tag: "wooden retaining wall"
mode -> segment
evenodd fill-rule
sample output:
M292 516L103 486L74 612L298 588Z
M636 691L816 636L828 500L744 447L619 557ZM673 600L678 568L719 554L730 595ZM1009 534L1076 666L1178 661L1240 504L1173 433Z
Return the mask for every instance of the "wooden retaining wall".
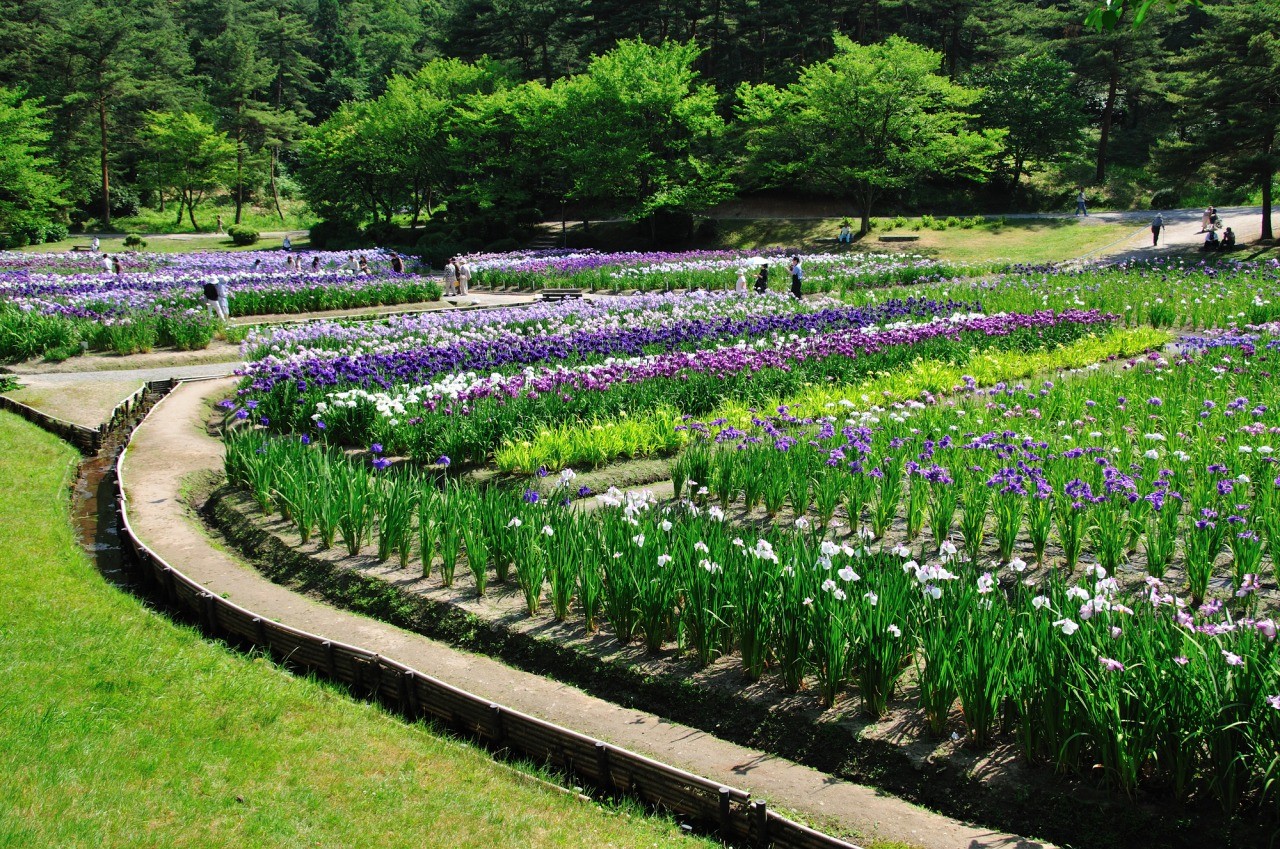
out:
M72 444L87 456L95 455L100 449L108 433L123 425L148 396L157 394L164 395L176 384L172 379L144 383L133 393L114 408L107 422L96 428L91 428L57 418L6 396L0 394L0 408L13 413Z
M116 506L122 547L136 559L142 577L173 606L193 616L206 634L263 649L281 660L348 686L359 697L375 699L410 719L430 718L476 737L495 749L507 749L541 763L548 763L606 791L630 793L716 831L726 840L779 849L859 849L854 845L797 823L770 809L764 801L750 799L750 794L581 734L480 697L366 649L331 640L265 618L211 592L160 557L136 536L130 523L122 473L127 445L115 465ZM168 380L142 389L166 394L175 384Z

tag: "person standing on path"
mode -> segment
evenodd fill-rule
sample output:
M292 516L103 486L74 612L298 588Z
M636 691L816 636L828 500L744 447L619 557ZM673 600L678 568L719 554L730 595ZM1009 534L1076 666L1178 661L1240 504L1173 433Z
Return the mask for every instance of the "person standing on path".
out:
M1076 200L1076 216L1088 216L1086 198L1082 188L1079 188Z
M738 294L746 294L747 288L746 273L744 269L740 268L738 271L735 283L735 292Z
M223 233L223 219L220 214L216 216L216 225L215 232L219 234Z
M1153 239L1153 247L1158 246L1159 239L1161 231L1164 227L1164 223L1162 213L1158 212L1151 224L1151 228Z
M457 276L460 293L463 296L469 296L469 286L471 278L471 270L465 258L459 260Z
M445 263L443 271L443 279L444 295L449 296L455 294L454 290L457 282L457 269L454 261L452 260Z
M768 290L768 286L769 268L767 263L763 263L757 276L755 282L754 286L756 294L765 294Z
M790 270L791 272L791 294L798 300L802 300L802 293L803 271L801 261L799 255L793 255L791 262Z

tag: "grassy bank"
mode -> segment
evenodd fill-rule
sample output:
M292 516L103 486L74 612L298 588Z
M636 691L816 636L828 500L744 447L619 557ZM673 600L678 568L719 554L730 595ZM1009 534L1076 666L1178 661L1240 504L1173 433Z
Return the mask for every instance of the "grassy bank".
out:
M283 236L261 237L257 243L249 246L235 246L225 234L199 234L145 235L146 246L140 249L124 247L124 234L100 236L100 248L103 252L113 254L137 250L153 253L183 253L203 251L225 251L271 250L281 248ZM66 252L77 246L90 246L93 236L82 234L72 236L64 240L25 247L19 250L31 252ZM307 237L295 235L292 240L295 249L306 249L308 245Z
M692 845L672 823L581 803L531 782L470 747L406 724L319 683L295 678L262 659L248 660L146 610L136 599L106 584L74 542L68 518L67 488L78 457L66 444L5 412L0 417L0 639L6 648L0 668L0 762L6 788L0 807L0 846L530 846L534 847Z

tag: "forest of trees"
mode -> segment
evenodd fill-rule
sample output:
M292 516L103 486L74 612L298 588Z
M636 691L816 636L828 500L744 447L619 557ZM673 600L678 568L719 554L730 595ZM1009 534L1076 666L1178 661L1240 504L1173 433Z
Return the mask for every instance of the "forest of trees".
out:
M1161 205L1176 205L1190 186L1212 187L1223 199L1260 193L1267 205L1280 155L1280 0L1210 0L1203 5L1154 3L1141 27L1124 18L1137 12L1115 6L1108 29L1084 24L1097 0L835 0L827 4L749 0L0 0L0 233L12 243L79 225L105 229L143 204L199 228L197 205L213 193L230 200L236 222L246 204L280 211L282 198L303 197L332 233L412 227L433 217L484 222L467 235L484 243L506 239L513 224L562 215L622 215L654 226L741 192L777 188L842 198L866 217L886 208L1025 208L1058 206L1081 184L1122 203L1146 202L1155 188Z

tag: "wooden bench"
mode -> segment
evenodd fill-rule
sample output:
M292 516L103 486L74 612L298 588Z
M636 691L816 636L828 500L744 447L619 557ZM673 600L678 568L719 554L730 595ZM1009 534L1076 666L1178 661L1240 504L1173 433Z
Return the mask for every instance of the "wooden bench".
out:
M94 249L90 246L86 245L75 245L70 248L70 252L93 252Z
M911 242L918 241L920 237L915 235L882 235L878 237L878 241L883 242Z
M572 288L566 288L562 289L544 289L540 294L541 299L545 301L558 301L581 298L583 295L582 289Z

